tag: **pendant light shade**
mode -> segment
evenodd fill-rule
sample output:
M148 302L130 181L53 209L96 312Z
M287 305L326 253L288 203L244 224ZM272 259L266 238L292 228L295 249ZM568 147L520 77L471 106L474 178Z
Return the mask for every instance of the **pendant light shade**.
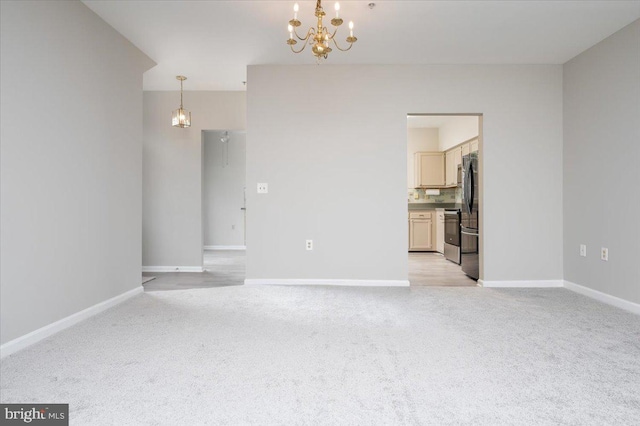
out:
M176 79L180 81L180 107L172 113L172 126L175 127L185 128L191 126L191 113L183 108L183 81L187 79L185 76L176 76Z

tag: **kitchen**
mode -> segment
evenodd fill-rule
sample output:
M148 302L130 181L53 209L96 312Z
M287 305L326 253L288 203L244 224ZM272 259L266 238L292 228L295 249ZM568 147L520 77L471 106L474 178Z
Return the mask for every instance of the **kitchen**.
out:
M407 132L408 244L409 280L412 286L475 286L479 277L479 207L480 191L478 165L481 132L479 115L425 114L408 114L407 119Z

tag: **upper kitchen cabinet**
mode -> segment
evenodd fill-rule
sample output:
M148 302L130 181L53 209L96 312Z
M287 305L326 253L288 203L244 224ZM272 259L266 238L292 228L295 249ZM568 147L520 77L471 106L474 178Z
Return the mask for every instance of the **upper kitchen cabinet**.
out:
M445 186L445 154L441 152L415 152L414 157L415 187L425 188L434 187L441 187Z
M479 148L479 143L478 138L475 138L461 145L461 156L464 157L464 156L469 154L472 152L478 152Z
M478 152L479 148L479 141L476 137L476 139L472 140L469 145L470 145L470 152Z
M457 176L458 166L462 164L462 148L459 146L450 150L445 153L445 159L446 169L445 174L446 182L446 186L453 187L457 186Z
M461 146L461 151L462 157L469 154L470 152L470 144L468 143L466 143Z

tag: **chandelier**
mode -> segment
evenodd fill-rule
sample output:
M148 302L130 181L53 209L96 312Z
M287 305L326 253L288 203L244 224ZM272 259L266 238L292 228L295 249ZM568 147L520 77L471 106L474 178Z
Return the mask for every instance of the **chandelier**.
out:
M331 32L323 24L323 17L326 15L321 4L321 0L317 0L315 11L315 15L317 18L317 26L309 29L304 37L300 37L297 32L297 27L301 26L301 22L297 18L299 7L298 3L294 4L294 17L288 24L289 38L286 42L294 53L299 53L303 51L307 45L312 45L312 52L318 61L322 59L326 59L331 51L330 42L340 51L348 51L358 39L353 36L353 21L349 22L350 35L346 38L346 42L349 43L349 47L342 49L334 38L340 25L344 22L339 16L340 4L335 2L335 16L330 22L335 29ZM297 43L297 39L303 42L302 46L298 51L294 47Z
M183 128L191 126L191 113L183 108L183 81L187 79L185 76L178 75L180 76L176 76L176 79L180 81L180 107L172 113L172 127L178 127Z

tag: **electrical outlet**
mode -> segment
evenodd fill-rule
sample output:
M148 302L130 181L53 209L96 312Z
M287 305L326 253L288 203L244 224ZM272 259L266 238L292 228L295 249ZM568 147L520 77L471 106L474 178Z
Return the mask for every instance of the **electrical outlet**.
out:
M608 261L608 248L602 247L601 250L601 260L606 261Z
M306 250L313 250L313 240L306 240Z
M257 193L261 194L265 194L268 193L268 184L266 183L258 183L257 186Z
M585 257L587 256L587 250L586 245L582 244L580 246L580 256Z

